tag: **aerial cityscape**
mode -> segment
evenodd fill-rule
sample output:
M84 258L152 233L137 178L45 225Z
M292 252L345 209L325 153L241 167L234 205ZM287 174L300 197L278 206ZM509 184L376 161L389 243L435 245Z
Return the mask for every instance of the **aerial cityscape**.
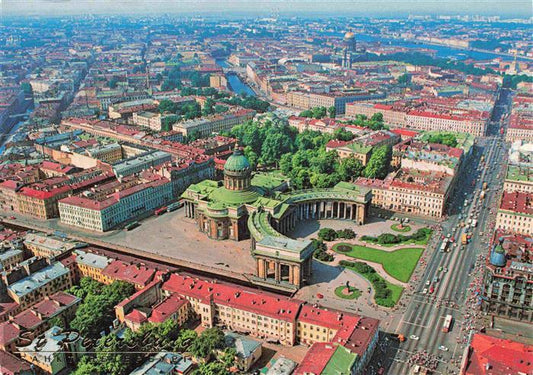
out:
M85 2L25 0L4 4L0 33L0 374L11 375L213 375L236 374L295 375L522 375L533 374L533 21L532 2L517 0L511 9L494 0L425 2L375 0L364 14L360 6L342 1L220 1L180 2L104 1Z

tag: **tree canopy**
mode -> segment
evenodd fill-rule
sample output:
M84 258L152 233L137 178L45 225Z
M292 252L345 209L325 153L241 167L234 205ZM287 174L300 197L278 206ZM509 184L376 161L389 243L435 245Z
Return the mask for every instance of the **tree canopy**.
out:
M347 140L352 139L351 133L341 129L336 131L333 135L307 130L298 134L296 129L290 127L286 121L275 118L272 120L268 120L263 124L251 121L234 127L229 134L239 139L244 148L245 153L253 167L257 165L279 167L282 173L290 178L292 186L298 189L314 187L331 187L341 181L351 181L362 175L363 168L361 162L353 157L340 159L336 151L326 151L326 144L332 139L339 139Z
M114 306L124 299L134 293L135 289L133 285L122 281L116 281L108 285L103 285L89 278L83 277L80 282L80 286L71 288L70 292L83 299L76 312L75 317L70 323L70 328L78 330L83 337L95 338L99 337L101 331L110 326L115 317L114 310Z
M364 176L368 178L373 178L384 179L387 175L392 157L392 147L388 145L384 145L374 149L370 158L364 170Z

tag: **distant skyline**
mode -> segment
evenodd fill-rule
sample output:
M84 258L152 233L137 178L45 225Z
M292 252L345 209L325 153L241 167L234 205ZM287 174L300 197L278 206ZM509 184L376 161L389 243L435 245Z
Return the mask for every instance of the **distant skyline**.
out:
M192 15L254 15L294 15L298 14L307 15L312 14L356 16L382 16L386 17L403 16L410 14L430 14L453 15L460 14L499 15L503 17L512 17L528 18L532 16L532 0L387 0L361 1L333 0L220 0L95 0L0 0L3 15L43 15L108 14L158 14L162 13Z

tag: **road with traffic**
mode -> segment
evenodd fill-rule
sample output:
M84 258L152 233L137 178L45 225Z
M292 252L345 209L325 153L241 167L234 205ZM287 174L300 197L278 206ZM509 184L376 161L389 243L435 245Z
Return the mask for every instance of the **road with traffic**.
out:
M416 365L435 369L435 373L446 374L458 373L461 359L469 335L475 324L477 299L474 273L486 255L493 230L506 165L507 149L499 131L502 121L509 109L510 92L502 91L501 96L497 103L487 137L478 140L476 148L478 151L462 169L454 196L450 199L449 216L437 234L441 238L427 251L432 252L427 266L423 275L396 331L406 336L406 341L402 343L391 342L389 350L391 363L385 363L389 374L399 375L406 374ZM452 330L448 333L442 331L444 319L449 313L453 317ZM470 244L464 245L460 242L463 234L470 236ZM484 198L480 197L484 181L489 185ZM439 250L444 241L449 242L446 253ZM478 225L472 225L475 219Z

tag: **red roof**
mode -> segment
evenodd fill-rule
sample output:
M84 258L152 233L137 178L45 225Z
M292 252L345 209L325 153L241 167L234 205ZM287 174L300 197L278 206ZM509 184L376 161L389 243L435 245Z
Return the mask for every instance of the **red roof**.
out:
M0 344L1 346L5 346L7 345L18 337L21 331L20 330L16 325L11 322L7 321L6 322L0 323Z
M58 187L53 187L51 188L47 186L43 186L39 183L40 184L34 184L28 187L23 187L19 192L19 194L42 200L51 198L64 193L71 191L70 186L66 185Z
M110 278L127 282L138 285L147 285L152 279L155 273L155 270L144 266L129 264L119 260L115 260L105 267L102 273Z
M147 320L147 314L137 309L133 309L130 313L125 316L125 320L130 321L134 323L140 324L146 322Z
M184 296L192 296L202 301L206 301L212 298L217 304L228 306L248 311L286 321L295 322L296 317L302 303L286 297L276 297L261 291L248 291L236 286L206 281L176 274L172 274L167 282L165 282L162 289L168 291L177 293Z
M153 307L152 313L148 320L154 323L162 323L166 321L171 315L175 313L184 305L190 303L186 299L176 295L172 295L157 305Z
M15 375L24 374L28 373L29 375L32 371L30 364L24 361L13 355L2 350L0 350L0 374L5 375Z
M300 364L295 370L293 374L294 375L321 374L335 352L338 347L330 343L314 343L311 347L306 354L304 358Z
M413 137L417 135L419 133L416 131L409 130L401 128L399 129L395 129L389 130L392 132L400 136L405 137Z
M529 215L533 215L533 198L530 193L522 192L517 191L513 192L504 191L501 200L500 209L503 210L526 214Z
M359 321L361 317L338 311L325 309L321 308L318 308L308 305L303 305L298 318L299 322L311 324L330 328L338 331L333 340L337 342L338 340L345 341L349 338Z
M464 363L464 374L467 375L528 374L533 374L533 346L530 346L509 340L501 339L482 334L475 334L472 339L469 349L468 357Z

